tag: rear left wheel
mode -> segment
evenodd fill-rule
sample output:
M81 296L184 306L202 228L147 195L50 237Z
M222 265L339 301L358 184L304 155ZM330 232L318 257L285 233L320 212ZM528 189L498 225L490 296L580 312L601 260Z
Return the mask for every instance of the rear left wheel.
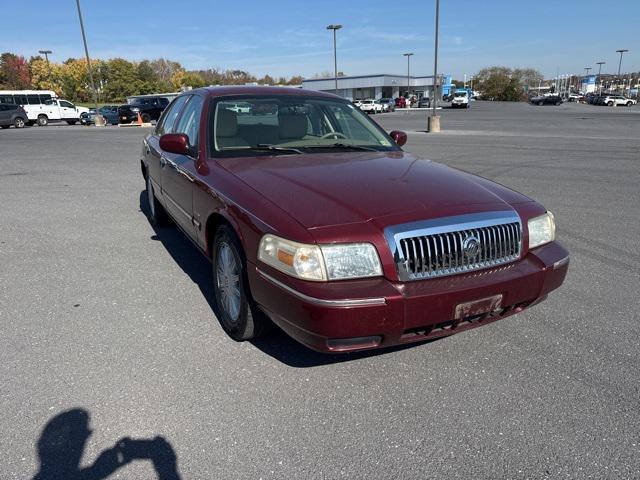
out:
M246 272L246 262L241 244L232 229L226 225L221 225L216 232L212 246L214 299L221 326L230 337L237 341L243 341L259 337L268 331L271 322L266 316L254 303L251 297Z
M25 121L24 119L20 117L16 117L14 120L14 127L17 128L23 128L25 125Z
M40 126L47 126L48 124L48 118L46 115L42 114L38 116L37 120L37 124Z

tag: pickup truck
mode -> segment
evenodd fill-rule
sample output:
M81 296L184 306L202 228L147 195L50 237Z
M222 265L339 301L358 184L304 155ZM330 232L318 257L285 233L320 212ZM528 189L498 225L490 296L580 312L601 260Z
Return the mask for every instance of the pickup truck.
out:
M50 121L65 121L71 125L76 124L80 119L80 114L90 110L84 107L78 107L66 100L57 98L48 99L45 103L36 106L32 105L25 109L28 115L28 121L32 126L35 122L40 126L47 126Z
M451 102L451 108L470 108L470 101L472 93L470 89L458 88L454 93L453 98Z

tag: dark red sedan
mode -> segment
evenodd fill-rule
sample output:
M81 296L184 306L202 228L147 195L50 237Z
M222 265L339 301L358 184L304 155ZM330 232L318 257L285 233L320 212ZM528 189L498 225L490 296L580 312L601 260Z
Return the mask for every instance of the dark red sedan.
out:
M161 116L155 131L144 139L141 164L149 198L151 223L162 225L170 217L213 263L214 301L222 327L235 340L249 340L265 332L272 321L306 346L325 352L340 352L388 346L440 337L492 322L538 303L563 283L569 263L568 252L556 242L554 217L540 204L499 184L402 152L407 136L398 130L388 134L348 101L331 94L275 87L220 87L188 91L176 98Z

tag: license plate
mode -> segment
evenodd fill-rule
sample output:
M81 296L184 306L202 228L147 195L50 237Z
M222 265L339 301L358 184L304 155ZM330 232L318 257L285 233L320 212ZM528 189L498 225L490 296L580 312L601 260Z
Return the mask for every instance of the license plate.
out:
M464 318L471 317L491 312L500 308L503 296L500 294L494 296L463 303L457 305L454 314L454 319L459 320Z

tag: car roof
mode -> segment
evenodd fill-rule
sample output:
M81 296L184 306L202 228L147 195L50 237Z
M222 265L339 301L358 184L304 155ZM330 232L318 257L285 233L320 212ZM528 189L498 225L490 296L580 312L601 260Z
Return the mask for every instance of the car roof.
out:
M333 94L325 92L297 88L287 87L255 86L219 86L217 87L206 87L189 91L184 93L202 92L212 97L243 95L253 95L257 96L270 95L312 96L345 100L343 98Z

